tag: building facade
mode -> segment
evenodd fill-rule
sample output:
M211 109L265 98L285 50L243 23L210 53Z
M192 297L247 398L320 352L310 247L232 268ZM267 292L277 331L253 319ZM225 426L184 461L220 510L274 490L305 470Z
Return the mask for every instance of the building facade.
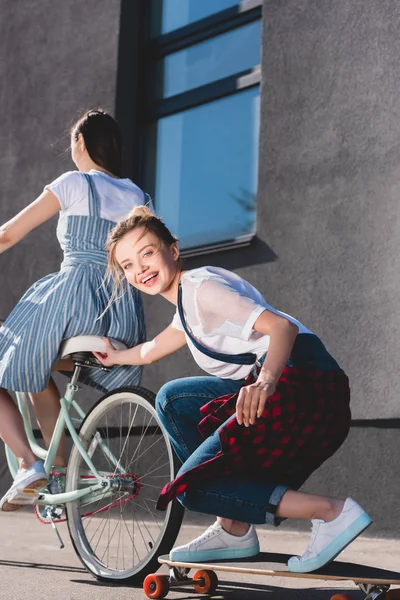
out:
M1 112L0 117L2 199L0 205L0 222L4 222L40 194L45 184L73 166L68 155L68 126L86 109L100 105L114 113L123 129L125 174L153 195L156 209L180 239L188 268L208 263L232 269L260 289L269 303L301 320L320 337L351 378L353 423L344 446L306 483L305 490L355 498L370 512L376 522L367 535L400 536L400 511L397 495L400 467L397 461L400 420L397 365L400 352L400 148L398 136L400 61L400 6L390 0L285 0L122 0L53 2L42 0L34 4L20 3L17 9L2 1L0 25ZM62 257L55 238L55 223L49 221L0 258L1 277L0 316L6 315L31 282L58 268ZM187 350L146 368L142 384L156 391L168 379L200 373ZM174 309L161 298L145 298L149 337L170 322ZM1 466L2 487L8 483L6 468ZM94 398L89 390L85 392L86 403Z

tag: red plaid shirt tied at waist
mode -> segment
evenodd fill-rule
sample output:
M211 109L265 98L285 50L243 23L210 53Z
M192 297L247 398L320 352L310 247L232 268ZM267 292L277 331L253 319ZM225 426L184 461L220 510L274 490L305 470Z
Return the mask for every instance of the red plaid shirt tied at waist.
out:
M169 502L187 490L192 484L195 488L200 480L242 473L253 476L257 479L285 485L297 490L311 474L341 446L349 431L351 415L349 406L350 394L348 379L343 371L302 371L293 367L285 367L274 394L268 399L262 415L253 426L247 427L238 424L234 414L238 394L220 397L204 405L201 410L204 417L199 424L199 430L205 438L225 423L218 432L222 448L215 457L200 465L187 471L164 487L157 502L157 509L165 510ZM249 385L256 379L251 375L244 384Z

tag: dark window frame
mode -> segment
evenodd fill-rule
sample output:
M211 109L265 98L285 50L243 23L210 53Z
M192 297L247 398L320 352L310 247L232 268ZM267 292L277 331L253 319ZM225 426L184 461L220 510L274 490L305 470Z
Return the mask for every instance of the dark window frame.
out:
M244 0L236 5L170 32L161 35L152 39L149 36L149 48L151 60L157 60L167 55L178 51L199 43L260 19L262 10L262 0ZM150 10L148 18L150 18Z
M137 181L143 185L145 178L145 169L150 168L145 163L146 129L163 117L182 112L260 85L261 81L261 65L256 65L252 68L167 98L155 99L155 66L157 61L171 54L261 19L263 0L244 0L236 5L170 32L151 38L150 33L151 3L144 0L142 7L142 23L145 22L137 48L140 65L136 79L137 89L146 89L146 100L138 105L138 115L136 122L137 157L139 157L135 171ZM256 234L252 233L228 240L194 247L181 251L182 256L194 256L249 245ZM154 181L153 171L156 165L152 165L150 178Z

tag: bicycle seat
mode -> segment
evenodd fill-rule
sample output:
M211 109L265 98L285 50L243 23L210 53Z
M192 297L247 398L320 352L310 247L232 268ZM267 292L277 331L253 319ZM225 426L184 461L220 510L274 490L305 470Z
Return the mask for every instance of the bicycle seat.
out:
M105 342L101 336L87 335L83 335L67 339L62 344L60 350L61 359L67 358L74 354L83 352L92 353L93 351L100 352L105 352L106 348ZM110 338L110 341L114 347L119 350L127 349L127 346L123 343L117 340Z

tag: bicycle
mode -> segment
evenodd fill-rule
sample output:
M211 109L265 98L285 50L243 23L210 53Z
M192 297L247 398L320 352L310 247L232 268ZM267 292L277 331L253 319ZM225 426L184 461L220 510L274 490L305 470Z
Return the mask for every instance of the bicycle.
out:
M29 413L29 396L25 393L15 393L32 451L43 461L46 472L50 476L53 461L63 432L66 428L73 441L66 472L65 492L52 494L47 490L18 490L18 502L49 507L49 518L63 546L57 527L58 507L64 505L69 534L76 553L87 570L100 581L131 584L142 582L145 576L158 568L158 556L170 552L180 530L184 509L177 501L172 502L164 513L155 512L154 506L162 487L174 477L176 469L176 458L169 440L155 410L155 394L141 387L119 388L106 394L85 414L74 397L78 389L78 377L82 367L106 369L93 355L91 351L102 350L104 343L100 336L78 336L65 341L60 351L61 358L70 357L74 364L74 370L61 401L61 409L48 450L43 449L35 440ZM11 474L15 477L18 466L16 458L6 445L6 457ZM113 340L115 347L126 348L121 342ZM70 415L73 409L77 416Z

